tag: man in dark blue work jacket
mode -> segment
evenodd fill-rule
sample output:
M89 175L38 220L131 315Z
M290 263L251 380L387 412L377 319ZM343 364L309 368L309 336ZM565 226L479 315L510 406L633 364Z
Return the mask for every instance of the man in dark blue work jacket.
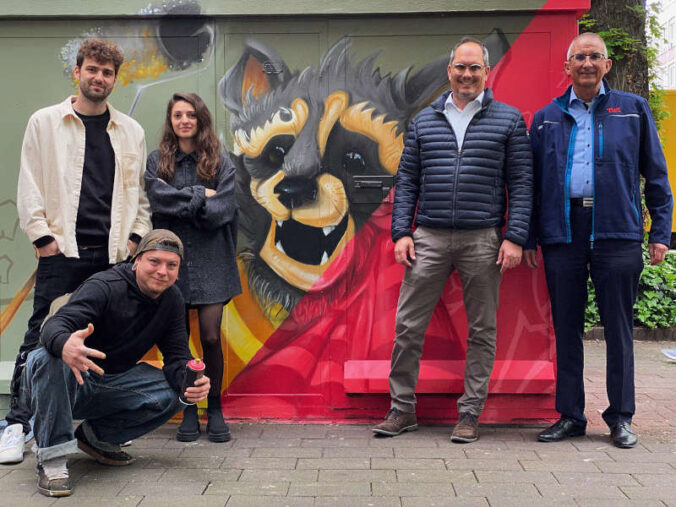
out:
M610 428L612 441L617 447L628 448L636 445L638 439L630 427L635 410L633 345L633 307L643 266L641 248L644 232L641 202L641 176L645 177L645 199L652 221L649 237L650 263L657 264L664 260L669 245L673 201L668 181L666 164L653 118L646 100L636 95L611 89L603 78L612 66L603 40L596 34L584 33L574 39L568 51L565 70L573 82L563 95L536 113L530 131L534 157L534 206L530 237L524 252L524 262L531 267L537 267L535 239L542 247L556 337L557 359L556 409L561 415L560 420L539 434L539 441L550 442L585 434L587 420L584 414L583 349L584 314L587 301L587 281L590 274L595 289L607 347L607 390L609 405L602 418Z

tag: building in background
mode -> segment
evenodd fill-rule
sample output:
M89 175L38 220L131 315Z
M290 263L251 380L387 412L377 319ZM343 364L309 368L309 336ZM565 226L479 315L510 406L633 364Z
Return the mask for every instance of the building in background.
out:
M676 89L676 0L661 0L661 12L659 19L664 28L664 40L661 42L658 59L660 64L660 70L658 74L662 85L666 90Z

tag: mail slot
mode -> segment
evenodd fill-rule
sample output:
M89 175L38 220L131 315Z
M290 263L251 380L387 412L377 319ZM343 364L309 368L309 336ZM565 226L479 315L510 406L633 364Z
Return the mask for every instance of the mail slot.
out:
M354 175L352 183L352 202L356 204L380 204L383 200L387 199L396 181L396 175Z

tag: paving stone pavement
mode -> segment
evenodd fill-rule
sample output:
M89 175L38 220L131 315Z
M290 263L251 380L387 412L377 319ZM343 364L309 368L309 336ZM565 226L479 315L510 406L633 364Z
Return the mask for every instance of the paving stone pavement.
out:
M375 438L367 425L239 423L232 425L233 441L216 445L203 438L193 444L174 441L175 426L169 424L133 443L129 450L138 460L128 467L102 467L84 454L73 455L69 465L75 486L73 497L58 499L45 498L36 492L35 459L28 451L23 464L0 466L0 506L93 505L155 507L266 506L314 507L361 506L413 507L454 506L625 506L676 506L676 364L665 361L659 352L667 343L636 342L637 414L633 423L640 439L637 448L623 451L612 446L599 414L605 407L604 344L597 342L585 342L589 424L587 436L553 444L535 442L539 427L482 426L480 441L465 446L449 443L450 427L427 426L395 438Z

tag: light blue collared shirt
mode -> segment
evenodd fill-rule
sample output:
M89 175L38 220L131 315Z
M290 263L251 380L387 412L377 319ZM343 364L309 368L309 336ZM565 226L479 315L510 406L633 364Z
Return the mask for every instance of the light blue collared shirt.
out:
M570 198L593 197L593 130L592 113L593 103L597 101L600 96L606 93L602 82L599 92L587 109L585 103L576 96L573 89L571 90L568 110L575 120L577 125L570 182Z
M453 93L451 92L445 103L444 113L455 134L458 148L461 149L462 147L466 130L473 117L481 110L483 98L485 93L483 90L477 97L470 102L463 109L459 109L453 98Z

